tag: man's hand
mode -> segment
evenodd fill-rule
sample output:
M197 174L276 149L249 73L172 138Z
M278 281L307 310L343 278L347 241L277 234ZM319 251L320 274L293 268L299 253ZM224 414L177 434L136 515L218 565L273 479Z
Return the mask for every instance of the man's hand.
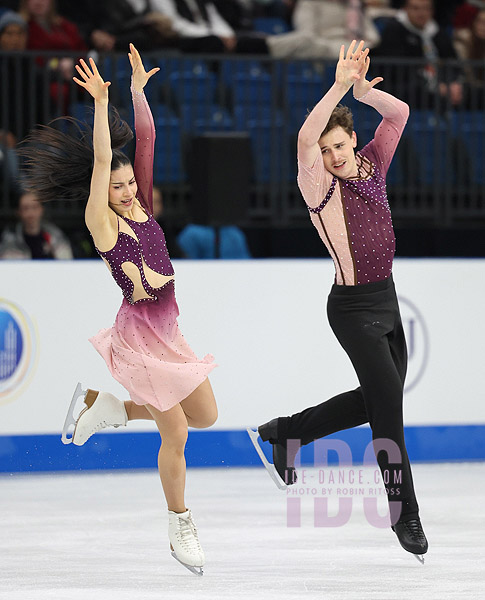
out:
M370 57L366 56L360 72L359 73L359 78L354 84L354 91L353 91L355 99L359 99L365 95L371 89L377 84L383 81L383 77L377 77L370 81L366 80L366 75L368 71L370 64Z
M343 88L350 89L360 78L360 74L365 64L365 60L370 49L363 50L364 43L362 40L355 49L356 43L355 39L350 45L346 55L344 45L341 46L339 58L336 69L336 83Z

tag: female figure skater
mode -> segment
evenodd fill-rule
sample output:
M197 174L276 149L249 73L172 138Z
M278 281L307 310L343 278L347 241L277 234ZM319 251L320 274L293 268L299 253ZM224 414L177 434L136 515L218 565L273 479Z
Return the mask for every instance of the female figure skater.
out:
M184 501L185 476L186 472L184 453L188 426L202 428L211 426L217 418L216 403L207 375L214 367L211 354L199 361L185 341L177 326L178 310L174 290L174 273L165 243L164 234L152 215L153 156L155 133L153 119L143 91L147 82L159 69L146 72L138 51L130 44L129 60L132 66L132 95L135 114L136 148L134 167L119 149L132 137L131 128L116 115L111 125L108 116L108 82L104 82L91 58L89 67L82 59L76 67L79 75L74 81L90 93L95 105L92 147L86 134L76 137L47 126L31 134L29 140L37 145L24 150L30 165L26 171L30 186L46 199L57 197L88 197L85 213L85 220L98 252L125 296L113 327L99 332L90 341L105 360L112 374L129 392L131 400L123 403L110 394L91 390L83 393L78 384L64 427L63 440L81 446L95 432L108 425L117 427L135 419L154 419L163 440L157 461L169 512L169 537L173 556L193 572L201 575L204 558L192 516ZM73 413L78 394L84 394L85 407L75 423ZM66 437L67 429L76 424L71 438ZM82 123L76 123L82 134Z
M383 474L387 472L395 494L389 497L392 527L404 549L418 556L426 553L428 546L420 521L403 431L402 400L407 361L407 351L392 274L395 240L386 193L385 177L409 114L409 108L405 103L384 92L372 88L384 79L378 77L369 82L366 77L370 62L367 49L353 41L345 55L342 45L337 65L335 83L308 116L299 133L298 142L299 186L310 213L311 219L334 260L336 277L328 299L327 310L330 324L338 340L351 359L360 383L359 387L292 416L277 418L260 426L257 433L249 431L258 453L257 436L273 445L274 478L291 484L296 482L294 463L296 451L286 440L295 439L304 445L335 432L370 422L379 467ZM375 108L383 117L372 141L355 154L356 136L350 111L338 103L353 85L354 98ZM387 454L391 446L399 449L399 461ZM380 452L377 439L389 441ZM400 514L396 514L395 499L401 502Z

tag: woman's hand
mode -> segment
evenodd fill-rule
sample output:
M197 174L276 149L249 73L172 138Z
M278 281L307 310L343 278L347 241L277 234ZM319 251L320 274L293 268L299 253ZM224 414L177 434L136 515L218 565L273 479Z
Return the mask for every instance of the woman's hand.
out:
M144 67L139 53L136 49L133 44L130 44L130 51L128 55L132 69L133 86L137 92L141 92L150 78L161 69L157 68L159 67L151 69L147 74Z
M383 81L383 77L376 77L370 82L366 80L366 75L368 71L370 64L370 59L367 55L359 73L359 78L354 84L354 97L358 99L362 98L371 89L377 84Z
M104 103L108 103L108 87L112 84L109 82L104 82L98 71L94 59L89 58L91 69L88 66L84 60L80 59L80 66L76 64L76 68L83 80L83 81L75 77L72 78L76 83L88 91L95 101Z
M344 88L349 89L359 80L361 76L360 74L364 67L366 58L369 51L368 48L363 50L364 43L362 40L355 50L356 40L354 40L350 45L346 55L344 45L341 46L339 58L336 69L336 83Z

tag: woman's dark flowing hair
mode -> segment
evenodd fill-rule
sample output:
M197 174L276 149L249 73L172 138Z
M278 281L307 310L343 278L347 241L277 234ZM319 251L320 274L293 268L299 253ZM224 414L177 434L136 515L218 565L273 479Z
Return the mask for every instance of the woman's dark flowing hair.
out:
M23 176L23 186L26 190L34 192L41 201L64 199L84 202L88 199L94 161L93 138L93 128L86 122L70 117L60 117L31 131L21 143L19 153L23 160L22 172ZM111 171L130 163L129 159L121 150L133 137L133 133L129 125L122 119L115 108L111 108L109 122L112 153Z

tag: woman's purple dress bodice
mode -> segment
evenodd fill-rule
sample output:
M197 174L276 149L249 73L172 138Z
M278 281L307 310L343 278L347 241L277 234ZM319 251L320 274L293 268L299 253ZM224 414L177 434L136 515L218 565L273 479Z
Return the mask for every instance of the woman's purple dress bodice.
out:
M135 304L142 302L152 301L158 299L161 288L153 288L146 278L143 266L143 260L149 268L158 273L167 276L174 275L173 267L168 252L163 231L153 216L149 215L145 222L134 221L120 216L129 226L136 235L138 241L125 232L118 231L118 238L114 247L105 253L98 250L99 255L108 263L113 277L122 291L124 296L130 303ZM122 265L128 262L132 263L138 268L144 290L152 298L144 298L133 302L134 283L123 270ZM174 285L172 280L169 284Z
M137 304L143 302L152 302L158 300L166 288L174 289L173 279L159 288L152 287L147 280L143 262L152 270L161 275L173 276L174 272L169 256L163 231L153 216L153 162L155 138L155 129L152 115L144 94L136 92L133 87L131 88L135 117L136 148L134 166L134 173L138 189L137 198L148 217L146 221L140 222L118 215L118 236L115 246L105 253L97 249L98 254L108 263L113 277L130 304ZM123 270L123 263L132 263L138 269L143 287L149 297L133 301L134 283ZM124 220L137 239L120 229L120 219Z

